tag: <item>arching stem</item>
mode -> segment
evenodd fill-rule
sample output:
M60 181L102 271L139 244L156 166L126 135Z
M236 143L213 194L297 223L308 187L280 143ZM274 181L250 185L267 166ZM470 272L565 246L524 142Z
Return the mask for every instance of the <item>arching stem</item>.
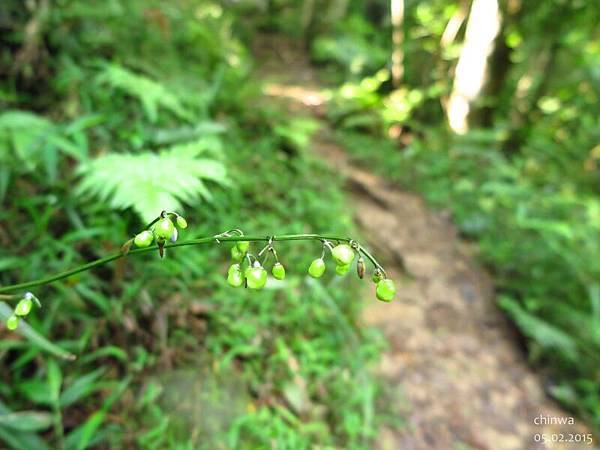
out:
M123 252L115 253L68 270L46 277L22 283L4 286L0 286L0 294L4 294L27 289L38 286L50 284L72 276L106 264L126 256L137 255L156 251L158 246L154 245L146 248L139 248L131 250L127 253ZM260 236L256 235L246 236L215 236L189 240L180 242L165 244L163 248L173 248L214 243L244 241L255 242L298 241L302 240L307 241L313 240L322 242L328 240L349 243L352 239L337 236L314 234L289 234L291 235L267 236ZM375 267L385 272L383 268L372 255L358 243L358 251L364 255Z

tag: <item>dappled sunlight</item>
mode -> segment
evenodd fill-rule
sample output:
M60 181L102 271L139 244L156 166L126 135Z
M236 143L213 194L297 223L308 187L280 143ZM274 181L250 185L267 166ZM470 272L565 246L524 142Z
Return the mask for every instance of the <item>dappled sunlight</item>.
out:
M110 0L0 0L0 362L0 448L10 450L172 450L341 449L364 450L599 450L600 417L600 8L586 0Z
M304 86L273 83L265 83L263 90L264 94L275 97L279 97L295 101L307 106L315 107L324 105L331 97L331 95L325 91Z

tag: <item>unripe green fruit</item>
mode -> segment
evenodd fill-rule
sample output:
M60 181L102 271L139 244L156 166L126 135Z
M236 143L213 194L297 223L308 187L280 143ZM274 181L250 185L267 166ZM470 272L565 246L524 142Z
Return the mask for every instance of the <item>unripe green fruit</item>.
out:
M337 265L335 271L337 275L341 276L346 274L350 269L351 265L350 264L346 264L344 265Z
M151 244L153 240L153 236L151 232L147 230L145 230L135 236L134 242L137 247L147 247Z
M236 244L236 246L240 252L245 253L248 251L250 245L249 241L237 241Z
M272 269L272 273L273 277L279 280L284 280L285 276L286 275L284 266L280 263L278 262L273 265Z
M185 218L181 216L177 216L176 220L177 226L178 226L182 229L188 228L187 227L188 225L186 220Z
M245 271L245 275L247 282L248 288L253 289L261 289L265 286L267 279L267 273L265 269L256 261L252 267L248 267Z
M309 275L315 278L320 278L323 274L324 273L326 268L324 260L322 258L318 258L314 260L313 260L309 267L308 271Z
M378 269L373 273L372 280L375 284L376 284L380 282L383 278L383 277L379 269Z
M6 322L6 327L10 330L15 330L18 326L19 322L19 318L15 315L13 315L9 317Z
M347 244L340 244L332 249L332 255L334 259L338 265L347 265L351 264L355 257L355 253L351 246Z
M169 218L162 218L155 224L154 231L157 236L166 239L170 239L173 234L174 226L172 222Z
M27 298L23 298L23 299L19 301L15 308L15 315L20 316L27 316L31 310L32 306L33 303L31 299Z
M228 274L227 281L230 286L235 287L239 287L243 284L244 280L244 278L238 264L236 264L231 266ZM237 266L237 269L231 269L235 267L233 266Z
M376 291L376 295L378 299L382 301L389 302L395 297L396 293L396 287L394 282L390 279L382 279L377 284Z
M240 264L236 263L234 264L232 264L228 269L228 275L235 271L241 271L241 267Z
M237 247L238 246L233 246L231 249L231 256L232 260L236 262L240 262L244 257L245 256L245 252L241 252Z

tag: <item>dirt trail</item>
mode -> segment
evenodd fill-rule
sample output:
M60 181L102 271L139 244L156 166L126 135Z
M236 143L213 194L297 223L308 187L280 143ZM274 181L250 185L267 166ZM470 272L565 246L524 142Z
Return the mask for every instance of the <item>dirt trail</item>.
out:
M429 211L417 195L403 191L366 171L352 166L345 152L331 137L331 131L323 119L323 129L313 140L311 147L346 177L357 220L372 247L383 256L386 268L396 280L404 280L399 287L399 300L389 304L370 302L364 313L364 322L382 329L391 346L378 367L381 373L406 401L403 407L407 425L400 429L383 429L377 447L381 449L424 450L500 450L591 449L592 445L560 443L548 444L534 442L535 433L563 433L563 440L569 440L569 434L589 432L581 425L535 424L536 417L543 416L542 422L550 422L550 417L569 419L569 415L558 408L544 393L541 380L528 365L509 325L495 304L493 288L488 276L475 262L467 245L459 239L456 229L443 214ZM322 116L326 103L316 76L300 46L277 36L263 36L255 45L260 64L256 76L264 80L264 92L275 101L282 100L290 114Z

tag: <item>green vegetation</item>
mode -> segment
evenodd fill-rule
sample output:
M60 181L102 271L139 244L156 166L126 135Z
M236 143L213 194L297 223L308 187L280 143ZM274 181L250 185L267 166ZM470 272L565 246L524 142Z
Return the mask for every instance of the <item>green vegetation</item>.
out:
M598 10L591 2L513 2L511 6L502 3L503 24L489 63L487 86L474 103L469 118L470 132L460 136L444 125L453 80L448 71L461 53L457 43L444 47L443 34L458 7L445 1L406 2L404 78L398 88L391 88L388 69L351 71L352 64L329 56L328 63L354 73L338 79L328 117L338 127L337 138L352 155L353 162L368 167L410 189L421 191L433 205L448 210L463 233L478 243L479 253L494 275L500 305L525 336L531 360L551 375L549 393L600 430L599 352L600 300L600 249L598 238L600 227L599 155L600 105ZM365 11L355 4L344 23L338 23L325 33L331 39L348 38L349 25L357 20L352 13L364 16ZM365 41L371 31L358 27L357 43ZM368 54L391 48L369 39L377 47ZM320 61L323 53L317 47L314 57Z
M3 286L35 280L119 251L121 244L136 235L162 209L177 210L188 218L187 237L208 236L239 226L250 235L323 232L344 236L355 233L338 180L306 150L307 134L290 133L290 121L275 112L255 106L260 92L249 78L250 59L237 13L214 2L121 1L2 2L1 64L5 77L0 87L0 197L0 282ZM321 284L308 282L305 270L323 247L319 241L276 243L279 257L288 270L285 278L260 291L232 289L225 280L230 252L226 243L172 250L162 261L150 246L148 254L125 258L34 290L43 308L33 308L15 332L3 331L0 346L3 363L0 411L0 442L13 449L155 448L308 448L312 446L369 448L387 409L380 406L380 384L369 371L383 346L378 334L357 324L361 303L351 276L341 282L329 274ZM0 304L0 314L6 321L13 312L6 302ZM139 236L140 247L149 244L148 236ZM358 379L363 389L353 389Z
M436 207L447 209L493 273L501 306L523 334L531 361L548 373L550 395L600 430L600 240L599 160L600 156L600 59L599 10L593 1L501 1L498 35L485 56L464 66L473 77L480 62L488 75L466 86L483 85L473 96L464 90L460 60L467 57L473 1L425 0L278 1L114 0L99 2L75 0L3 0L0 5L0 285L4 287L41 278L121 252L121 244L134 238L138 253L34 290L43 307L20 291L17 301L0 298L0 317L10 330L0 329L0 442L11 449L243 449L372 448L380 425L390 421L392 402L382 397L384 387L371 371L385 345L378 333L358 324L361 305L356 277L338 278L352 269L365 276L365 261L338 241L332 259L322 259L323 245L317 240L277 243L277 266L255 267L242 260L248 249L257 253L256 243L183 246L160 259L153 244L172 237L172 229L143 234L144 226L162 210L181 212L190 223L176 222L192 240L239 227L250 236L323 233L334 236L356 235L340 179L310 151L310 137L318 128L313 120L290 116L266 103L250 71L261 64L250 51L256 33L280 33L302 40L331 94L325 118L355 162L423 195ZM387 302L396 292L379 269L372 276L378 298ZM493 29L494 13L472 21L476 38ZM452 106L468 94L468 116Z

